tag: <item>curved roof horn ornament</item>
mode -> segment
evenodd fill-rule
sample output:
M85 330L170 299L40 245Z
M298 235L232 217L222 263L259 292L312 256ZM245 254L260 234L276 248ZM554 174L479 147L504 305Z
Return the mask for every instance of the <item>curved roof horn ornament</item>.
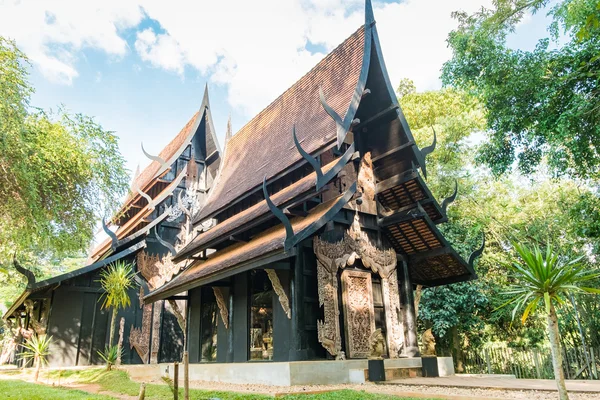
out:
M104 231L111 239L111 248L113 252L116 250L117 246L118 238L116 234L108 228L107 224L106 223L105 218L102 218L102 227Z
M337 144L338 150L344 141L350 126L345 126L344 122L340 116L332 107L328 105L322 87L319 87L319 91L320 101L322 106L327 113L334 121L336 125L337 137Z
M354 141L349 147L344 154L340 157L336 163L328 172L324 174L318 161L302 148L297 138L295 126L293 124L292 133L294 143L298 151L307 162L312 166L316 173L316 190L318 191L322 188L334 178L348 162L354 153L355 151L355 146Z
M290 222L288 217L273 203L267 191L266 176L264 176L263 181L263 193L266 202L270 210L281 222L285 228L286 234L286 238L284 242L284 248L286 252L293 247L292 242L294 235L293 227Z
M284 242L284 252L289 253L292 248L299 243L304 240L317 231L329 221L351 200L357 189L357 182L354 182L351 186L331 207L322 217L317 219L297 233L295 233L289 219L284 212L274 205L268 193L266 185L266 175L263 180L263 193L268 206L271 211L282 223L285 228L286 234Z
M421 155L421 159L419 161L424 177L427 178L426 163L426 157L434 151L436 147L437 141L437 137L435 129L434 129L432 125L433 135L433 141L431 145L425 147L420 150Z
M455 180L455 185L454 192L448 197L443 200L441 206L442 210L445 215L447 211L447 207L453 202L454 202L457 196L458 190L458 183L456 179Z
M154 161L158 162L161 166L161 170L165 170L168 169L169 166L167 164L165 160L158 156L154 156L146 152L143 145L143 141L141 144L141 148L145 156L151 160Z
M21 266L16 257L16 251L13 256L13 263L16 270L27 278L27 286L29 287L36 283L36 279L35 276L32 271L29 270Z
M152 199L148 194L141 190L137 183L137 179L139 175L139 166L132 181L131 187L131 191L136 193L147 200L150 210L154 210L155 206ZM143 147L143 142L142 144L142 150L146 156L150 158L150 159L154 159L151 157L154 157L145 152L144 148Z
M154 232L157 239L159 243L165 247L170 251L173 256L175 256L177 252L175 248L168 242L162 239L160 235L159 236L158 231L155 226L154 228Z
M479 248L472 252L470 256L469 257L468 263L471 268L474 268L474 263L477 258L483 253L485 246L486 241L485 240L485 233L483 233L483 237L482 244Z

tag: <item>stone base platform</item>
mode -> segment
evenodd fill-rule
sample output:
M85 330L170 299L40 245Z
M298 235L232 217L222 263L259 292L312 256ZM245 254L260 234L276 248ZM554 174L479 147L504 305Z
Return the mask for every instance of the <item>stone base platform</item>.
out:
M189 364L190 381L207 381L240 384L258 384L278 386L357 383L364 383L368 374L368 360L349 360L337 361L331 360L280 362L211 363ZM386 379L392 380L401 378L416 377L420 376L421 366L421 358L405 358L401 359L388 359L383 362L386 370ZM134 380L158 380L163 376L173 377L173 364L124 366ZM180 365L179 377L183 380L183 366Z

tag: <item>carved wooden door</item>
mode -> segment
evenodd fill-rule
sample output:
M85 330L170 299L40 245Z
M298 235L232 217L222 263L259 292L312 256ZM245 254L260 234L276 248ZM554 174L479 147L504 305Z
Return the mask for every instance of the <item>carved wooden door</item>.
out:
M370 353L369 339L375 328L374 310L373 303L371 272L366 271L348 270L344 270L341 275L342 285L342 296L344 312L344 322L345 334L346 354L348 358L367 358Z

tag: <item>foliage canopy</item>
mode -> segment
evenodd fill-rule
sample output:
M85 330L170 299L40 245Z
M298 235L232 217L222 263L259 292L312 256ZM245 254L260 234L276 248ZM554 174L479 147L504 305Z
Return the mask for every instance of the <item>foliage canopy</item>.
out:
M28 254L29 261L59 257L83 251L90 244L97 219L113 211L127 188L127 172L124 168L124 159L119 152L116 134L105 130L91 118L80 114L71 114L62 109L55 113L35 109L29 104L33 89L28 81L28 60L11 41L0 36L0 264L8 263L13 252Z
M454 13L459 22L458 29L450 33L448 41L453 53L453 58L444 65L442 79L445 84L468 91L479 99L486 107L489 139L480 150L479 159L489 165L495 174L501 174L511 169L515 161L522 172L530 174L546 159L553 173L596 179L600 177L600 34L598 19L600 12L600 0L562 0L548 12L554 20L550 27L551 37L540 40L533 51L514 50L507 46L506 39L526 12L536 12L548 5L549 0L495 0L493 9L484 9L474 14ZM557 48L562 34L567 38L567 43Z

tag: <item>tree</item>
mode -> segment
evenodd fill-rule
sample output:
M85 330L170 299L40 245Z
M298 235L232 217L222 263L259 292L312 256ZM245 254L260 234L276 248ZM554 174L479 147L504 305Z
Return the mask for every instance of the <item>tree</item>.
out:
M528 176L518 173L496 177L484 166L479 165L477 158L478 149L486 143L486 110L478 100L464 91L448 87L438 91L417 92L410 81L404 79L398 90L399 100L417 142L421 146L430 145L434 128L438 138L436 150L427 157L428 184L438 201L449 195L458 180L458 196L448 209L448 221L438 227L466 260L472 250L480 245L482 231L486 233L486 250L476 265L479 280L433 289L423 289L418 322L419 332L431 327L442 352L453 350L458 356L463 348L477 349L484 345L495 344L512 347L535 347L545 345L545 321L541 317L529 318L526 324L512 323L511 311L505 308L494 312L505 300L500 289L508 284L505 271L501 266L510 260L507 250L513 241L536 243L543 245L549 238L561 254L570 255L585 254L591 261L600 255L600 200L594 190L567 176L556 178L550 176L544 163L540 165L538 173ZM596 303L585 296L576 296L577 306L582 315L587 340L592 344L599 345L600 311ZM570 344L579 345L578 324L564 312L558 311Z
M582 258L570 259L561 259L549 243L543 253L536 244L532 249L514 242L514 247L521 260L506 264L513 282L506 293L511 298L505 305L514 304L513 317L523 308L521 320L524 323L530 315L536 312L541 302L547 321L547 332L551 346L554 372L557 383L560 399L567 400L568 396L565 386L556 307L568 305L568 294L575 292L580 292L594 294L600 294L600 289L582 286L600 277L600 272L596 270L589 270L586 265L580 262Z
M117 136L105 130L91 118L80 114L73 115L62 109L54 113L31 108L30 99L33 89L27 80L28 60L13 42L0 36L0 265L8 265L15 251L32 264L83 252L90 243L98 218L113 212L127 189L128 181L123 158L118 149Z
M34 364L35 370L34 380L37 382L39 377L40 368L47 363L47 357L49 356L50 352L49 348L52 340L52 336L43 336L39 338L37 334L33 334L30 338L25 341L25 344L20 345L26 350L21 354L22 358L26 360L26 363L32 360Z
M129 295L129 290L134 287L134 274L132 265L121 260L109 265L106 269L102 270L100 276L100 283L104 292L101 298L103 299L102 308L108 309L112 309L112 313L108 348L113 345L117 314L119 309L123 309L131 305L131 301ZM120 352L120 348L117 350Z
M444 84L465 90L477 97L487 109L488 139L479 152L480 160L490 166L495 174L501 174L512 169L515 160L522 172L530 175L545 158L554 174L596 179L600 178L600 31L597 24L600 7L600 0L562 0L548 12L554 19L550 27L551 37L540 40L533 51L514 50L506 46L506 38L526 12L538 12L548 5L548 0L496 0L494 10L484 9L472 15L455 13L460 28L450 33L448 41L453 53L453 58L444 65L442 77ZM551 49L551 41L557 39L562 31L569 42L556 49Z

